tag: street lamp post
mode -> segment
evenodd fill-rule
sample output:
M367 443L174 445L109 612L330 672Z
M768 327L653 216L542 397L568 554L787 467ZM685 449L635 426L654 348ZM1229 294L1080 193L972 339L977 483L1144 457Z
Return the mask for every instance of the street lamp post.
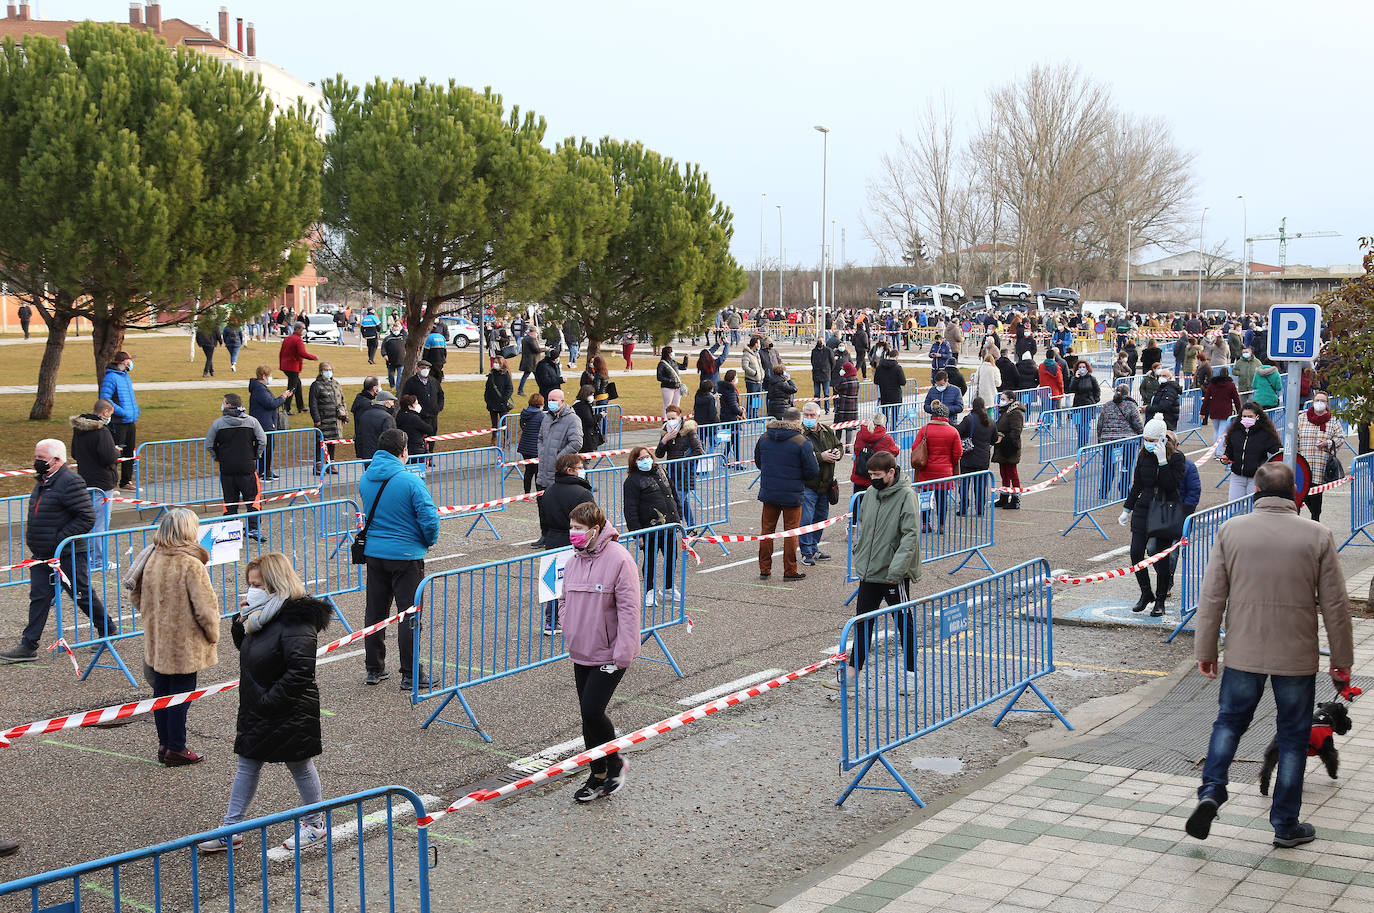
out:
M1198 264L1197 303L1196 313L1200 315L1202 311L1203 248L1203 242L1205 226L1205 215L1210 207L1204 207L1200 219L1200 223L1198 245L1198 253L1199 257Z
M766 193L761 193L760 222L759 278L758 305L761 310L763 299L764 246L764 212L766 204Z
M827 215L826 211L827 195L828 160L828 136L830 129L823 125L817 125L813 128L823 135L822 207L822 228L820 240L821 261L820 266L820 290L816 322L817 335L823 335L825 327L826 295L826 225Z
M836 220L831 220L831 234L829 254L831 268L830 297L829 305L832 312L835 308L835 298L837 287L837 277L836 273L837 265L837 259L835 255L837 251L836 242Z
M1236 197L1242 202L1243 212L1242 255L1242 297L1240 310L1243 317L1246 309L1249 263L1248 244L1248 208L1243 194Z
M783 244L783 219L782 204L777 204L779 232L779 243L778 247L779 253L778 276L778 307L780 313L783 307L783 273L784 267Z
M1130 311L1130 284L1132 259L1131 254L1131 243L1132 245L1131 230L1135 220L1127 220L1127 244L1125 270L1126 281L1125 302L1125 309L1128 314Z

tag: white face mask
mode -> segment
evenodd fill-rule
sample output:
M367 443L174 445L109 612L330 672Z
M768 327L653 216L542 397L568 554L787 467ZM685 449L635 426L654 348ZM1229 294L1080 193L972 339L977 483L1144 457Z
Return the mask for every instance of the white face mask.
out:
M585 468L577 468L576 473L577 477L581 479L585 479L587 472Z
M1076 373L1079 377L1087 376L1088 371L1085 369L1078 369Z
M681 421L677 419L670 419L665 422L665 430L670 432L678 430L681 424Z
M1321 414L1327 412L1327 403L1324 401L1313 401L1313 409L1317 414Z
M418 402L411 407L410 406L410 410L416 413L420 413L422 411L419 403Z
M247 609L250 612L257 610L271 600L272 596L270 592L263 588L250 586L245 592L244 597Z
M424 368L419 371L421 378L426 379L430 376L430 369Z

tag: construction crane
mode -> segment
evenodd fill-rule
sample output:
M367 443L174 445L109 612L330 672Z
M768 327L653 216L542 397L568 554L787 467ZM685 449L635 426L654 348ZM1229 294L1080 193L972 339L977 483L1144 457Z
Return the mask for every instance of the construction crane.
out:
M1340 237L1339 233L1330 231L1312 232L1300 232L1288 233L1286 229L1286 216L1282 221L1277 234L1264 234L1247 237L1245 241L1247 245L1245 271L1249 273L1249 264L1253 261L1252 250L1253 242L1275 240L1279 242L1278 250L1279 254L1278 263L1281 273L1286 271L1287 244L1291 240L1310 238L1321 238Z

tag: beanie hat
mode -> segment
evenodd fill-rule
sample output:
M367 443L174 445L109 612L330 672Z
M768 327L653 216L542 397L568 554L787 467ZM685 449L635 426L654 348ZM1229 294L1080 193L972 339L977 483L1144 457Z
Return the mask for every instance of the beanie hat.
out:
M1156 417L1149 420L1145 425L1143 431L1143 436L1147 439L1158 440L1162 439L1167 431L1167 426L1162 418Z
M931 413L935 416L948 418L949 414L949 410L945 403L937 400L931 404Z

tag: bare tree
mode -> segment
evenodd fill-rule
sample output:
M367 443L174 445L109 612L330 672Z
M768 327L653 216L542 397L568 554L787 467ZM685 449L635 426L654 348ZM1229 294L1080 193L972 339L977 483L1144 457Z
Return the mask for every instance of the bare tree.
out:
M957 145L954 116L946 103L937 111L933 102L929 102L918 116L913 137L899 135L897 152L882 156L880 175L868 184L869 213L865 213L862 220L866 234L889 261L910 263L916 260L913 239L923 239L928 249L919 259L929 258L938 270L948 269L943 259L955 249L957 198L963 190L959 185L959 164L961 153Z

